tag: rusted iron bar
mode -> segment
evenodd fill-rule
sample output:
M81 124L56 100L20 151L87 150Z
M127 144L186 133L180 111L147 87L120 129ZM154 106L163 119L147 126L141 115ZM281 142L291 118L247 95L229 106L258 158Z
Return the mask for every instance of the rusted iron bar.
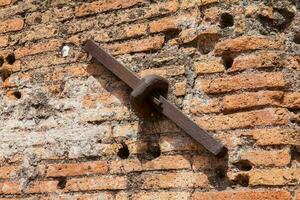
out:
M156 93L155 95L151 94L148 98L149 100L157 109L160 112L175 123L195 140L199 143L203 145L208 151L217 156L223 155L227 150L225 146L221 143L215 139L204 130L197 125L184 114L173 105L162 95ZM94 41L88 40L84 47L84 50L91 54L93 57L118 77L134 90L140 85L143 81L125 67L103 49L97 45Z

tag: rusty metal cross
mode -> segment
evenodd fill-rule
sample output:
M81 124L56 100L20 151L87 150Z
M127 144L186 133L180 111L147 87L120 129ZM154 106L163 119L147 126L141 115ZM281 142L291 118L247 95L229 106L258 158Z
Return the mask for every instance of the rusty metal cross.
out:
M133 89L131 95L135 97L137 102L139 102L139 106L143 106L143 101L150 102L153 107L158 111L171 120L179 127L183 130L204 147L210 152L214 155L219 156L223 155L227 150L225 146L210 135L191 120L184 114L168 101L162 93L167 92L168 84L167 80L159 76L151 75L145 78L141 79L139 78L120 63L113 57L100 47L92 40L88 40L84 47L84 50L91 54L93 57L119 78L126 83L129 87Z

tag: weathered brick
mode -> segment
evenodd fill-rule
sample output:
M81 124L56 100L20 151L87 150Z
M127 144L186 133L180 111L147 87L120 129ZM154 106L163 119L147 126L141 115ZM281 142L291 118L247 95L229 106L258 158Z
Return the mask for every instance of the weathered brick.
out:
M110 176L112 177L105 177L77 178L72 179L68 180L65 188L64 191L81 191L100 190L115 190L126 189L127 187L127 179L128 178L119 176L120 177L114 177Z
M164 31L168 31L173 30L178 28L182 25L185 24L196 23L196 17L192 15L188 14L184 15L182 15L169 17L160 19L149 24L149 29L151 33L155 33Z
M296 55L294 56L287 56L284 60L283 62L285 67L288 68L295 70L300 70L300 56Z
M113 137L129 137L133 138L137 137L137 135L139 131L140 128L138 123L130 123L132 124L127 124L114 126L113 131Z
M255 140L257 145L263 146L270 145L284 145L288 144L295 145L299 145L300 141L300 138L299 131L291 128L270 128L268 129L259 129L239 132L238 135L242 136L246 136L251 138Z
M0 6L5 6L11 4L11 0L0 0Z
M19 19L15 18L17 19L10 19L0 22L0 33L3 33L17 31L22 30L24 26L24 21L23 19Z
M194 66L194 69L197 74L205 74L212 73L223 72L225 71L225 67L224 67L223 63L220 62L222 61L209 61L205 62L196 62Z
M181 3L180 7L184 9L193 7L197 6L201 6L208 5L210 4L219 2L219 0L183 0Z
M235 53L239 53L252 50L274 49L283 49L284 47L284 41L281 37L280 39L276 38L261 36L242 36L237 38L224 40L216 44L214 52L217 56L225 55Z
M184 66L168 66L164 67L158 68L153 68L144 70L139 73L140 77L146 77L144 76L155 74L166 78L169 77L175 76L182 75L185 73L185 69Z
M107 47L112 54L114 55L130 53L138 52L142 52L151 50L155 50L159 49L163 46L164 42L164 37L162 36L155 36L149 38L133 41L126 42L124 43L120 43L109 45Z
M289 119L289 115L286 109L268 109L246 112L236 113L232 114L215 116L209 117L201 117L196 120L198 125L207 130L221 130L241 128L251 127L255 126L276 125L283 125L288 123Z
M98 199L105 200L113 200L114 198L113 194L112 194L108 192L96 192L98 193L86 194L82 194L84 193L78 194L56 194L52 194L45 196L39 196L39 199L42 200L68 200L72 199L81 200L100 200ZM33 200L37 199L33 197L32 199L27 199L29 200Z
M291 92L289 93L285 93L281 104L282 105L285 107L296 109L299 109L300 107L300 92Z
M79 163L59 164L51 164L47 165L47 174L45 174L49 177L71 176L83 175L96 174L103 174L107 172L108 170L108 165L106 161L96 161L92 162Z
M94 19L89 18L87 19L72 21L68 23L67 29L68 33L75 33L94 28L96 30L107 26L116 25L126 22L132 22L140 19L145 19L165 14L175 12L177 11L179 6L177 0L171 0L167 2L152 3L148 6L141 7L135 8L131 8L129 12L126 10L122 10L116 13L100 14Z
M297 189L295 193L295 197L296 199L294 200L300 200L300 189Z
M11 38L12 42L18 42L21 44L30 41L37 40L45 38L49 38L54 36L57 35L59 30L58 29L57 25L53 24L43 25L45 24L41 24L34 26L30 26L29 30L24 31L15 35L12 35Z
M141 171L163 170L180 169L186 169L190 168L189 158L185 158L184 156L179 155L177 156L161 156L153 160L144 163L140 161L137 159L122 160L116 161L112 161L111 164L110 168L112 173L127 173ZM176 163L172 162L172 161L176 160Z
M176 83L174 87L175 87L174 92L176 93L173 93L177 96L182 96L186 94L187 87L187 83L186 81L182 81L177 83Z
M2 166L4 167L0 167L0 178L2 179L6 179L10 178L14 175L15 175L18 169L18 167L16 166Z
M202 156L193 156L192 161L192 166L193 170L202 170L215 168L219 166L223 166L224 164L223 160L222 159L218 159L214 157Z
M196 99L192 99L184 101L184 105L185 105L188 107L186 112L189 112L195 114L214 113L216 113L221 112L222 108L222 101L219 99L210 99L208 100L198 99L194 98Z
M0 185L0 194L16 194L21 193L21 186L16 182L1 182Z
M260 52L256 54L245 55L239 56L235 58L232 65L229 70L230 71L240 71L245 69L254 68L261 68L274 67L278 67L282 65L282 60L278 54L277 53L269 52Z
M270 88L281 87L285 86L285 83L282 72L274 72L272 73L265 73L241 75L232 76L230 77L213 79L200 81L198 85L203 91L210 94L223 92L227 92L239 90L244 89L251 89L266 88L264 87Z
M24 191L26 193L48 193L57 191L57 189L58 181L37 181L29 183L29 184Z
M83 108L88 109L99 108L103 107L114 106L119 105L117 106L123 105L121 104L129 101L129 99L128 94L124 91L119 90L115 90L111 92L92 94L85 95L83 98L82 104ZM81 74L79 73L74 73L79 75Z
M18 59L27 56L32 55L49 51L53 51L58 50L62 43L60 40L51 40L51 41L41 44L37 44L33 46L27 47L22 47L18 49L15 51L15 55L16 59Z
M285 190L274 190L259 189L255 190L245 190L229 191L225 191L219 192L221 191L215 192L197 192L193 193L192 198L192 200L255 200L279 200L277 199L284 200L290 200L291 196L289 192Z
M145 200L162 199L174 200L178 199L183 200L188 200L190 196L190 193L188 192L138 192L140 193L133 194L132 197L133 200Z
M199 151L203 150L203 147L188 136L178 135L171 135L169 136L164 136L160 137L159 144L162 152L177 151Z
M0 47L6 47L8 44L8 37L6 36L1 36L0 39Z
M51 10L47 10L44 12L34 12L30 14L26 17L26 24L32 25L37 24L44 24L50 22L58 22L67 20L73 18L73 9L72 9L68 7L64 7L62 8L52 8Z
M223 108L226 110L235 110L247 108L251 108L257 106L276 105L280 105L282 101L284 94L283 92L279 91L261 91L257 92L249 92L236 95L229 95L224 97L223 102Z
M248 173L249 177L249 185L268 185L272 186L277 185L298 185L300 182L300 169L292 168L288 169L271 169L255 170L251 171Z
M128 119L130 114L128 108L124 107L115 107L111 108L103 108L99 109L89 110L89 112L86 112L82 115L81 120L83 122L97 122L109 120L117 120Z
M289 164L291 160L291 158L289 150L285 149L286 150L261 151L258 150L254 151L250 151L242 152L240 155L240 160L246 160L250 162L252 164L256 166L285 166Z
M103 12L111 10L126 8L136 5L136 4L144 2L144 0L108 0L104 2L102 1L97 1L90 3L84 3L84 4L80 6L75 8L75 15L78 16L83 16L91 14Z
M143 176L143 183L141 187L143 189L159 189L178 188L206 188L208 184L208 181L207 176L201 173L187 172L176 172L172 173L168 172L170 173L158 174L148 174Z

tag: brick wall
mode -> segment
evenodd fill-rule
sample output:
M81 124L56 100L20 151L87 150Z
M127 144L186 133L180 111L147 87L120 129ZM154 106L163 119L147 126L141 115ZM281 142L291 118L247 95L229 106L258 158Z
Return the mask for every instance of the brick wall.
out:
M300 2L296 0L249 1L227 0L97 0L82 1L61 0L0 0L0 191L1 199L55 199L148 200L152 199L223 200L300 200L300 195L300 28ZM169 99L193 120L228 147L228 155L224 158L215 158L171 122L159 116L146 120L138 118L132 110L129 97L130 89L82 50L82 45L90 37L105 48L127 67L142 77L149 74L158 74L168 79L171 83Z

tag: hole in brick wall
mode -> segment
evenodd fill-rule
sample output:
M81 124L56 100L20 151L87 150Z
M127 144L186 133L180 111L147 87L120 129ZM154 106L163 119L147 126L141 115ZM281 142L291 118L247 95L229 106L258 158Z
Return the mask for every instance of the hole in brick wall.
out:
M117 155L122 159L124 159L128 158L130 153L127 145L123 142L122 143L121 142L122 146L118 151Z
M4 63L4 61L3 57L0 57L0 65L1 67Z
M36 17L34 20L35 23L41 23L42 22L42 18L40 17Z
M59 177L57 178L58 182L57 187L60 189L64 189L66 187L67 181L66 177Z
M216 178L220 179L224 179L226 176L226 171L224 167L218 167L218 169L217 167L215 171L216 177Z
M175 38L177 38L181 31L176 29L172 30L170 30L166 32L165 33L165 40L167 41L171 40Z
M222 13L220 17L220 27L223 28L230 27L234 25L234 19L232 15L228 13Z
M15 62L16 58L15 60L15 55L14 54L10 54L6 57L6 61L9 62L7 63L11 65Z
M11 73L9 70L6 69L2 69L4 70L0 70L0 76L2 80L3 83L7 78L10 78L8 77L12 74Z
M235 178L235 182L239 185L243 187L248 187L249 183L249 176L245 174L240 174Z
M238 162L234 164L239 170L244 171L249 171L253 168L252 167L251 163L247 160L242 160L238 161Z
M292 147L290 153L292 160L294 160L300 163L300 147L296 148L298 147Z
M299 44L300 44L300 33L296 33L294 36L294 40L293 38L294 43Z
M223 63L224 65L226 70L232 67L232 66L234 59L230 56L224 56L222 57Z
M22 97L21 92L17 91L14 91L13 94L15 98L20 99Z
M150 145L147 149L147 154L148 154L150 158L148 159L152 160L160 156L161 154L160 146L156 145L157 146Z

